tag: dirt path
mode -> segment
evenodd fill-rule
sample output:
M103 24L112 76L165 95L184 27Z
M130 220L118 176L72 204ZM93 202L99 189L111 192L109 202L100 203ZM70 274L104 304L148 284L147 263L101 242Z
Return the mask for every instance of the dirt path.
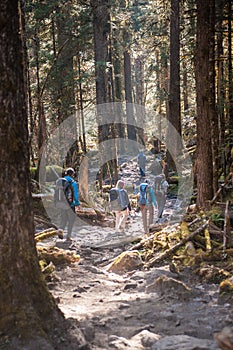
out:
M179 274L171 272L167 264L150 270L141 269L122 275L106 272L106 265L114 258L131 247L133 242L142 236L142 226L141 213L131 216L126 233L122 234L116 234L114 228L83 224L74 228L73 235L74 241L70 244L56 238L50 240L49 244L77 252L81 258L80 262L73 266L69 266L56 272L57 279L47 284L57 300L59 307L67 318L72 318L78 321L88 343L81 349L105 350L110 349L151 350L220 350L213 336L227 326L233 327L233 316L232 307L228 304L222 305L218 303L218 286L213 284L204 284L200 282L192 271L183 269ZM165 214L169 215L172 205L168 201Z
M226 326L233 326L232 307L229 305L218 305L218 287L214 285L204 285L199 282L196 277L185 270L178 274L172 273L167 265L147 270L136 270L128 274L120 275L107 272L105 267L108 262L131 246L131 242L142 234L140 213L135 218L131 219L128 232L124 235L116 235L114 229L88 225L80 230L74 232L72 244L68 244L61 240L55 239L50 243L62 248L76 251L81 257L80 263L74 266L70 266L56 272L59 281L50 283L49 288L58 301L58 305L66 317L78 320L88 343L89 349L124 349L139 350L143 349L174 350L215 350L219 349L214 339L214 333L219 332ZM155 282L161 275L168 278L162 287ZM188 292L184 291L182 283L191 289Z

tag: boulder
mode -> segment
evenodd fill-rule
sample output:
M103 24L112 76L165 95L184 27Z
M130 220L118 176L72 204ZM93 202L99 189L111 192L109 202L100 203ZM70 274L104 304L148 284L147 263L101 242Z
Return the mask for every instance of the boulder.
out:
M142 267L143 263L142 260L138 251L128 251L121 253L111 264L107 266L107 270L108 272L112 272L120 275L138 269L141 265Z

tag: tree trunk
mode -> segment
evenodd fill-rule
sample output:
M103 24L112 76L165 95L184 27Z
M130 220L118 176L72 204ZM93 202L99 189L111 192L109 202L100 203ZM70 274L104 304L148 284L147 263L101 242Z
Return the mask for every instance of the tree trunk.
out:
M198 192L197 203L199 207L206 208L208 205L207 201L212 199L213 195L213 175L212 152L211 136L210 129L211 123L210 100L210 88L211 84L210 79L210 49L209 44L211 39L210 30L210 3L207 1L197 0L197 37L196 60L196 79L197 101L197 157L196 161L197 173L197 186Z
M223 12L224 0L219 0L216 5L216 27L217 49L217 90L217 110L218 116L219 138L218 143L221 147L218 152L219 153L219 157L222 173L226 176L225 148L224 146L225 144L225 114L224 110L225 102L226 96L225 98L224 81L224 71L223 52L224 54L223 45Z
M0 316L0 343L4 345L6 338L8 342L7 349L17 349L26 348L31 350L36 348L53 349L47 333L50 327L61 321L63 317L48 290L39 267L34 238L34 228L30 189L29 157L26 104L26 97L23 72L22 41L20 36L21 30L19 22L18 1L2 0L0 4L0 12L2 16L2 21L0 36L0 67L1 71L0 82L0 159L2 166L0 181L1 187L8 190L0 192L1 219L0 230ZM40 339L39 347L34 343Z
M132 103L133 103L132 92L132 77L131 62L131 58L129 50L125 50L124 53L124 72L125 94L125 99L127 104L126 107L127 132L128 139L130 140L137 141L135 122L134 109ZM128 45L128 35L129 34L125 33L125 45Z
M229 141L229 153L231 152L230 151L233 146L233 136L232 132L233 128L233 70L232 57L233 59L232 50L232 1L228 0L228 92L229 90L228 102L229 120L228 125L230 137Z
M68 117L75 113L75 104L74 81L74 66L73 62L74 52L74 42L71 35L71 20L70 13L72 8L69 2L68 2L58 8L57 19L57 38L58 50L60 53L57 59L57 64L59 68L57 77L58 97L58 103L60 110L59 114L60 118L59 123L63 121ZM64 48L61 50L62 46Z
M81 138L81 134L82 134L82 138L83 152L85 153L87 152L86 141L86 137L85 124L83 108L84 108L83 103L83 91L82 87L81 70L81 59L79 53L78 55L77 63L78 67L78 75L79 81L78 85L79 89L79 100L80 112L81 122L80 133L79 137Z
M215 93L216 89L215 78L216 80L215 71L215 24L216 20L215 15L215 0L210 0L210 62L209 60L210 68L210 104L211 126L212 152L213 166L213 190L215 194L218 188L218 178L219 160L218 156L219 144L219 139L218 120L216 110L216 98Z
M107 99L107 94L108 90L107 85L107 60L109 56L108 49L108 40L110 33L110 27L109 20L110 22L109 9L109 4L108 0L100 1L102 0L91 0L91 5L93 9L93 20L94 42L95 66L96 92L97 113L98 133L99 152L100 162L99 180L100 188L102 188L102 183L103 179L107 173L108 166L102 160L106 151L104 141L108 140L110 133L110 126L107 122L106 117L102 114L103 106L97 106L108 102Z
M113 53L114 51L113 60L114 71L115 101L118 102L122 102L123 100L123 64L120 53L119 44L119 43L122 38L122 33L117 29L113 29L113 49L114 47ZM123 141L121 140L126 138L125 119L124 115L123 110L119 104L119 108L122 110L119 113L119 122L115 125L115 129L116 137L119 137L118 144L118 149L122 155L125 151L125 145ZM119 39L120 36L120 41Z
M180 22L180 10L179 12L180 0L171 0L171 10L170 33L170 71L169 92L168 115L168 119L169 123L167 132L167 136L166 140L167 144L167 160L168 168L175 171L175 162L177 157L180 153L181 149L181 126L180 103L180 38L179 40L180 30L179 26ZM171 124L174 128L174 129L169 126Z

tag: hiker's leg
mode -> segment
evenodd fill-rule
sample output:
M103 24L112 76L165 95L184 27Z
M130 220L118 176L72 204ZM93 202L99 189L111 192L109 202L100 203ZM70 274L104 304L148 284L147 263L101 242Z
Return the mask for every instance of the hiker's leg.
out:
M148 205L149 217L149 224L150 226L153 222L154 216L154 207L155 206L151 205L149 207Z
M115 229L118 230L119 228L121 216L121 211L116 211L115 214L116 218L115 225Z
M144 177L145 176L145 172L143 168L140 167L139 169L140 171L140 176Z
M67 224L68 220L68 216L67 211L69 210L61 210L61 220L60 227L63 231L64 230Z
M142 220L143 224L144 233L147 233L147 209L145 205L144 206L140 206L142 216Z
M163 211L162 206L162 198L161 194L157 194L156 199L157 203L158 211L157 217L160 218L161 218L162 212Z
M166 196L163 195L161 199L160 214L159 218L162 218L163 211L165 206L166 200Z
M75 213L75 209L74 207L67 210L68 214L68 231L66 239L71 239L71 237L72 231L76 216Z
M121 227L124 231L126 224L126 223L128 216L128 209L123 210L125 211L121 211L122 216L121 217L119 227L120 229Z

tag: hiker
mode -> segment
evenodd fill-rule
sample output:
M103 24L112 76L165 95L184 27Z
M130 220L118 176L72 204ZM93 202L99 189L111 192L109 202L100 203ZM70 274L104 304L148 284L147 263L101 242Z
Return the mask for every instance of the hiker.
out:
M158 215L157 213L158 222L162 217L163 211L165 206L167 195L167 191L169 186L168 182L167 182L164 174L161 174L155 177L155 186L154 184L155 189L156 201L157 199Z
M125 183L123 180L118 180L116 187L110 190L110 204L113 212L115 213L116 220L115 222L115 226L116 232L125 231L126 226L126 222L128 218L129 214L129 211L131 211L131 207L127 191L124 189ZM112 195L113 198L111 198Z
M137 158L137 162L139 167L139 173L141 177L144 177L145 176L146 162L146 157L144 153L142 152L144 151L140 151Z
M67 225L67 232L66 241L72 241L71 237L72 231L76 216L75 213L75 207L77 207L79 211L80 210L80 206L78 188L76 181L74 181L75 172L73 168L67 168L65 172L65 174L64 179L68 181L71 185L70 187L72 191L72 197L67 199L67 205L63 209L59 209L61 210L61 222L60 227L63 231Z
M154 215L154 209L157 205L157 203L154 189L149 180L148 179L144 181L146 182L141 183L139 187L139 200L138 202L139 206L142 216L143 226L144 232L145 234L149 233L149 226L153 223ZM148 214L149 212L149 218L148 216L147 212Z

